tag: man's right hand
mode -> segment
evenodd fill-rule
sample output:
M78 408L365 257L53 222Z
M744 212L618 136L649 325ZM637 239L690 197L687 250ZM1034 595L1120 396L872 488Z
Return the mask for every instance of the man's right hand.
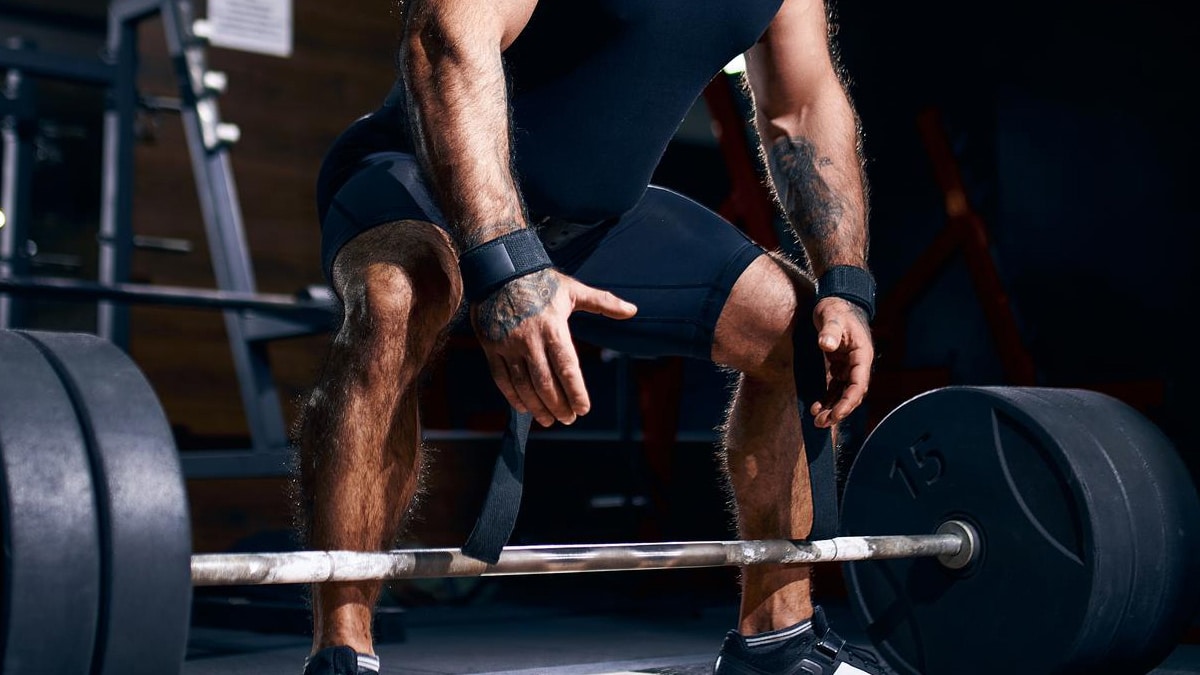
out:
M637 307L609 293L588 286L553 269L546 269L513 280L471 308L472 323L487 358L493 379L510 404L520 412L529 412L543 426L549 427L555 420L569 425L590 409L590 402L568 326L568 317L577 310L600 314L613 319L626 319L636 315Z

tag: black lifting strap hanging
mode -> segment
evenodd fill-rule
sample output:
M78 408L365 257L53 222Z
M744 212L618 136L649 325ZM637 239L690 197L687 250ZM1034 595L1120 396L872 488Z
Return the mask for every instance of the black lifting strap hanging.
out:
M840 521L837 488L837 471L831 430L816 427L809 409L813 403L823 397L826 390L824 355L817 346L817 333L812 321L812 305L807 310L799 309L793 335L793 367L812 492L814 520L809 540L826 539L836 536Z
M793 364L813 499L814 520L809 539L826 539L836 536L839 524L836 463L831 431L815 427L809 406L825 394L825 368L823 355L816 346L817 335L811 321L800 319L793 335ZM490 564L496 563L514 528L519 510L523 485L525 447L533 416L510 408L509 418L495 465L491 482L479 517L462 550L464 554ZM807 316L803 311L798 316Z
M514 528L519 511L523 485L525 448L532 421L531 413L521 413L510 407L509 420L501 442L491 481L480 515L462 550L464 554L490 564L496 563Z

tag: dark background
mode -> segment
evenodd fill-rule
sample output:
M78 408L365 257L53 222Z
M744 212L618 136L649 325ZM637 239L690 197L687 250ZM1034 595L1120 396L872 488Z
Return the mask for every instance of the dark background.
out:
M993 259L1009 294L1025 350L1032 356L1041 385L1086 387L1112 392L1160 423L1193 469L1200 464L1191 385L1198 370L1190 319L1195 300L1195 229L1200 220L1191 187L1197 144L1192 98L1197 76L1198 25L1188 4L1154 0L976 3L863 0L837 4L838 46L864 127L872 212L871 261L882 295L892 288L946 224L946 214L915 121L930 105L939 109L975 206L991 233ZM222 115L243 129L232 156L259 284L265 291L290 292L320 281L312 183L323 151L347 123L378 104L392 78L393 29L386 2L295 0L296 52L289 60L213 48L210 63L231 76ZM220 317L213 313L146 307L134 311L132 353L154 383L184 444L237 444L246 433ZM878 412L932 384L1005 384L996 348L961 258L953 261L907 317L908 351L884 356L871 403ZM100 92L48 83L38 86L48 149L37 170L36 235L43 245L78 257L80 276L94 273L90 246L97 218ZM140 234L181 237L197 244L191 255L138 253L135 278L161 284L213 285L184 141L175 117L147 115L145 141L138 147L135 228ZM679 479L697 480L678 489L709 537L724 526L719 493L712 483L711 438L727 394L727 378L704 364L688 363L680 398L657 400L667 418L678 409L680 435L691 434L696 452L675 459ZM222 550L241 537L284 524L286 507L277 481L192 482L198 550ZM97 0L5 0L0 3L0 37L31 36L43 50L93 57L103 39L105 5ZM449 385L427 398L428 418L461 428L492 428L503 412L469 340L454 342L438 367ZM701 104L689 118L665 158L658 179L716 207L730 190L725 167ZM289 409L315 376L327 335L273 345L278 380ZM597 407L581 429L609 429L618 422L615 365L585 353ZM149 93L171 93L173 81L161 42L161 27L152 23L144 30L142 87ZM424 535L453 542L465 523L447 500L427 518ZM46 305L39 318L48 327L87 328L88 307ZM450 473L443 486L456 487L463 474ZM551 537L562 524L537 523ZM568 471L583 459L560 460ZM619 525L604 534L624 538Z

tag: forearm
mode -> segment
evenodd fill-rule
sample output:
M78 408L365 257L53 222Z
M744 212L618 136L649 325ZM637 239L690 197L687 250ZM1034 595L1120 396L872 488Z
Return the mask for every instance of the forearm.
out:
M417 150L457 242L464 250L527 225L522 202L511 168L511 160L507 87L499 43L451 27L454 22L431 11L417 14L408 23L403 73L412 101L412 124L417 142Z
M867 266L868 243L866 181L862 166L858 123L852 105L839 83L830 83L811 97L796 114L774 119L759 118L759 132L764 141L766 160L777 196L789 222L804 249L813 274L818 278L830 267L837 265Z

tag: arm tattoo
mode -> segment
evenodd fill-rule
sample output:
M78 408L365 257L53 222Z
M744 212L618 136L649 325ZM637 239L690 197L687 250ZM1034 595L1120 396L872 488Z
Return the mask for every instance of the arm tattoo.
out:
M821 176L819 168L831 166L833 162L829 157L818 157L816 146L811 140L801 137L778 140L770 149L770 169L781 203L798 234L805 239L828 240L836 234L839 223L846 207Z
M552 270L547 269L514 279L479 303L476 318L479 334L487 340L497 342L505 339L526 319L539 315L550 303L559 287L558 278Z

